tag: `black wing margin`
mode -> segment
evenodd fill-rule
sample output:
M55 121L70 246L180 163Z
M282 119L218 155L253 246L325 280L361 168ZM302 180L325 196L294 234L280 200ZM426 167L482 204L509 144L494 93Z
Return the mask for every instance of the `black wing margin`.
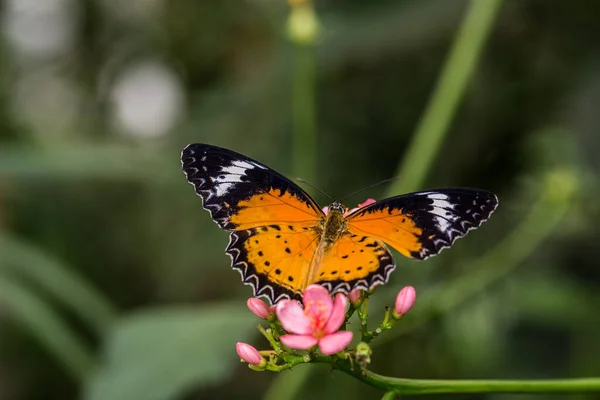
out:
M275 171L261 163L239 153L223 148L206 144L190 144L183 149L181 155L182 169L188 182L194 186L196 193L203 199L203 207L211 213L211 217L222 229L231 230L236 230L237 225L231 221L231 217L240 210L239 203L261 194L265 194L271 198L279 197L281 202L285 204L284 194L292 196L303 203L301 209L295 207L298 211L306 214L307 219L318 216L321 212L317 204L299 186Z

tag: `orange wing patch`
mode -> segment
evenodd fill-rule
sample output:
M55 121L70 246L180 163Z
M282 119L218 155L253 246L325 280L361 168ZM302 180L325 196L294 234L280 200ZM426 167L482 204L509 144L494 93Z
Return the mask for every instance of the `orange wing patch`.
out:
M347 294L354 289L370 290L377 285L385 283L388 279L389 275L395 268L394 259L386 247L381 241L371 238L361 237L350 233L339 238L323 256L317 273L316 282L326 287L331 293L342 292Z
M304 278L318 246L319 238L314 230L310 228L297 228L297 224L291 225L274 225L235 232L231 233L230 243L226 250L232 259L233 268L240 271L244 283L253 287L255 296L267 296L273 305L283 298L300 298L304 287Z
M300 230L305 227L315 226L320 219L320 217L309 203L302 201L292 193L277 189L272 188L264 192L258 192L246 200L242 200L235 206L235 210L231 213L230 222L234 224L236 230L245 230L270 225L284 225L289 226L293 225L295 229Z
M348 223L348 230L352 233L363 237L370 236L383 240L405 256L410 257L421 250L423 245L420 238L424 230L417 226L411 214L402 212L402 210L393 208L388 206L381 208L370 208L358 216L350 219Z

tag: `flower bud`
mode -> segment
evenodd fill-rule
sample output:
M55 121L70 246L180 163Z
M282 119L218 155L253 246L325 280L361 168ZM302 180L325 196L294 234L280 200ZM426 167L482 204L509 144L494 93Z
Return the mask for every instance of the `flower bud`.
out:
M269 307L265 303L265 302L258 298L252 297L247 300L247 306L253 314L260 318L265 319L269 318Z
M395 302L395 306L393 316L396 319L398 319L408 312L414 304L416 297L416 293L415 289L411 286L407 286L400 290L398 294Z
M265 358L261 356L257 349L250 345L239 341L236 345L236 351L241 360L249 364L254 365L261 367L266 366L266 362Z
M289 37L293 43L301 45L311 45L315 43L319 33L319 23L315 12L311 3L297 1L299 2L290 2L292 7L291 9L287 28Z
M363 368L367 368L365 366L371 362L371 358L370 357L372 353L372 350L368 344L364 342L359 342L356 347L356 360Z
M354 290L348 294L348 298L353 306L357 306L360 305L361 300L362 296L362 290L358 289L356 289Z

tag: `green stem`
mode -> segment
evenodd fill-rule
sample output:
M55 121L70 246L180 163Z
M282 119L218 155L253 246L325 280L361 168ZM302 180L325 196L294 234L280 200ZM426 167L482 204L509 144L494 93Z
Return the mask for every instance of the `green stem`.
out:
M272 329L265 329L260 323L257 327L260 332L267 340L270 344L274 351L279 355L282 351L281 347L278 341L274 338Z
M393 391L388 391L390 392L386 392L382 398L382 400L392 400L397 399L397 393L396 393Z
M448 394L481 393L569 393L600 392L600 378L587 378L552 380L445 380L411 379L396 378L388 377L369 372L364 375L356 372L343 369L342 371L353 376L370 385L402 395Z
M368 297L366 298L365 298L361 307L357 312L358 315L361 323L361 338L362 342L367 340L365 339L368 335L369 334L368 329L368 305L369 301Z
M433 162L442 144L443 140L461 99L464 95L467 84L473 72L500 6L502 0L471 0L468 10L445 63L432 96L421 119L402 163L396 175L401 177L389 190L390 195L418 190L422 185Z
M313 46L304 44L294 44L293 102L293 172L296 176L300 176L311 184L316 185L316 171L317 159L316 155L317 141L317 133L315 95L315 59Z

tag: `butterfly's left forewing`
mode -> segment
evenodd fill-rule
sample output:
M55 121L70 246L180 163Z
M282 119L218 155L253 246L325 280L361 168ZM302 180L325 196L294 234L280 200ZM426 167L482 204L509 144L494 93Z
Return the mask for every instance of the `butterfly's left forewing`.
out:
M228 230L241 230L276 224L293 224L299 227L312 226L323 217L323 213L313 200L298 186L280 174L255 160L227 149L205 144L189 144L181 154L182 168L189 183L193 185L197 193L203 200L203 207L210 212L213 219L221 228Z
M347 225L350 233L377 238L385 242L407 257L419 259L424 259L437 254L443 249L451 246L456 239L465 236L469 231L478 227L488 219L497 206L498 202L497 197L492 193L484 190L464 188L450 188L412 193L386 199L357 210L347 217Z

